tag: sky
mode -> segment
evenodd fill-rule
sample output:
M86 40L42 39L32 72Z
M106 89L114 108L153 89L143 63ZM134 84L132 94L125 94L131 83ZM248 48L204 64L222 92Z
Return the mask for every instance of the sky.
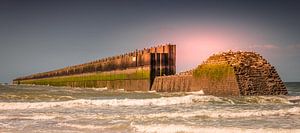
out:
M43 72L83 63L140 49L167 43L177 44L177 72L183 71L194 68L215 53L231 50L252 51L259 53L271 63L277 70L282 79L289 82L300 81L300 1L294 0L269 1L265 0L254 0L248 1L234 0L199 0L195 1L185 0L96 0L27 0L0 0L0 82L10 82L14 78L39 72Z

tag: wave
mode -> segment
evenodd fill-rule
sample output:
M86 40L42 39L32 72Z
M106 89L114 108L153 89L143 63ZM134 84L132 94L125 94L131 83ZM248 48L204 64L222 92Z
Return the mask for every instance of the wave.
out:
M157 113L145 114L141 114L137 113L133 115L131 114L127 115L113 114L98 114L94 115L84 116L84 118L93 119L97 118L106 119L112 120L115 119L123 118L130 121L141 120L149 120L170 119L180 119L182 118L187 120L191 118L208 119L210 118L215 119L220 119L237 118L245 118L262 117L273 116L284 117L294 115L300 115L300 107L293 107L291 108L275 110L254 110L256 109L250 110L225 110L227 109L221 110L211 110L203 109L194 111L180 112L165 112Z
M238 110L234 111L230 110L203 110L187 112L179 112L171 113L167 112L159 113L145 115L135 116L138 117L144 118L142 117L151 118L163 117L172 118L178 118L180 117L185 118L194 117L213 118L237 118L250 117L269 116L275 116L296 115L300 115L300 107L294 107L292 108L287 109L271 110Z
M131 129L133 129L132 125L129 123L118 124L102 125L85 124L81 124L67 123L59 123L55 125L59 127L75 128L76 129L83 130L85 132L94 132L92 131L101 132L125 132L134 131Z
M300 115L300 107L294 107L290 108L275 110L254 110L256 109L250 110L235 110L229 109L231 110L224 109L220 110L204 109L192 111L184 112L163 112L159 113L141 114L137 113L133 115L131 114L126 114L122 115L118 114L101 114L103 113L91 114L70 115L56 114L50 114L46 115L42 114L35 114L28 116L0 116L0 120L19 119L43 120L54 119L58 119L75 120L80 118L89 119L102 119L113 120L117 119L114 122L118 123L120 118L131 121L140 120L149 120L165 118L170 119L178 119L182 118L186 119L195 118L205 118L203 119L212 118L216 119L223 118L250 118L255 117L278 116L284 116L282 117L293 115Z
M201 91L188 92L185 93L189 94L193 94L200 95L204 95L204 94L203 90L199 90Z
M300 103L300 96L287 96L287 100L288 100L293 103Z
M46 120L58 118L56 116L46 115L36 115L34 116L0 116L0 120L15 119L22 119L37 120Z
M244 128L228 127L205 127L193 126L183 125L165 124L155 124L151 125L132 125L136 132L140 132L155 133L157 132L162 133L176 133L180 132L197 133L201 132L202 133L214 133L218 132L227 133L241 133L239 132L248 133L263 133L270 132L283 133L300 132L300 129L279 129L271 128L251 129Z
M0 100L4 100L19 101L36 101L36 102L40 101L44 101L46 100L50 101L65 100L63 101L70 100L74 100L75 98L71 96L68 95L58 96L46 94L33 95L31 94L32 95L25 94L21 95L11 94L2 94L4 95L0 95Z
M236 103L253 103L262 104L277 103L292 104L289 100L289 99L285 97L275 96L246 96L242 97L243 98L237 100Z
M62 123L58 123L57 126L60 127L68 127L80 129L92 129L103 130L107 128L111 128L108 126L104 126L98 125L100 126L92 125L86 125L74 124Z
M101 91L107 91L109 89L107 87L101 88L79 88L79 87L76 89L84 90L88 90Z
M152 99L120 99L98 100L91 100L83 99L66 101L58 102L32 102L34 103L24 102L4 103L0 103L1 110L23 109L39 109L48 108L59 107L68 108L82 106L94 106L92 107L99 106L162 106L178 104L188 104L198 102L222 101L220 98L212 96L205 96L187 95L189 96L175 97L164 97Z
M190 104L194 103L211 104L217 103L218 104L248 104L257 103L261 104L278 103L291 104L287 99L280 97L270 96L272 97L264 96L259 96L245 97L240 99L230 98L218 97L206 95L185 95L187 96L171 97L165 97L149 99L105 99L100 100L82 99L65 101L55 102L0 102L0 110L26 109L34 109L53 108L57 107L62 108L68 108L86 106L96 107L107 106L163 106L179 104Z

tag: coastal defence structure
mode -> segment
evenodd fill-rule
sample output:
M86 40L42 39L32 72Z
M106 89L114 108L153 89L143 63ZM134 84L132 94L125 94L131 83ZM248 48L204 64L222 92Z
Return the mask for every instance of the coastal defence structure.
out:
M140 50L136 50L132 52L116 56L105 58L87 63L68 67L52 71L40 73L18 78L13 80L13 84L27 84L44 85L59 86L82 87L94 87L98 88L102 87L106 87L109 89L122 89L130 91L146 91L150 90L153 83L155 77L159 76L168 75L174 75L176 72L176 45L167 44Z
M35 74L18 78L13 80L13 84L27 84L46 85L59 86L82 87L106 87L109 89L123 89L129 91L147 91L151 90L159 92L181 92L202 91L204 94L222 96L260 95L285 95L288 93L285 86L274 67L265 59L259 54L252 52L234 52L230 51L212 55L204 62L194 69L182 73L176 74L176 45L166 44L132 52L118 56L110 57L88 63L42 73Z

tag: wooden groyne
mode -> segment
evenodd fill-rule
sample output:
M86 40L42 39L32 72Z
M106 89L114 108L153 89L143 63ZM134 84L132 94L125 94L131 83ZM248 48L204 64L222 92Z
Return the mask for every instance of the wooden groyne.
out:
M140 50L136 50L132 52L116 56L105 58L87 63L73 66L66 67L61 69L31 75L17 78L13 80L13 84L28 84L43 85L60 86L83 87L106 87L110 89L140 90L146 91L150 90L152 84L156 76L167 75L174 75L176 72L176 45L166 44L164 45L160 45L156 47L147 48Z
M181 73L177 75L157 77L154 82L152 89L161 92L168 92L191 91L203 91L205 94L227 96L230 95L234 96L247 95L287 95L287 90L275 69L269 62L260 55L256 53L252 52L234 52L230 51L225 53L216 54L208 58L204 63L200 65L196 68L192 70Z

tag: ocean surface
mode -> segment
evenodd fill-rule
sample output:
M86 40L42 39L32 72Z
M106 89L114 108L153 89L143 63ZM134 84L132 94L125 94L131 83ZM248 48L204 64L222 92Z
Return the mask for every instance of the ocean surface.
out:
M87 132L106 132L110 133L119 132L163 132L167 133L178 132L182 133L186 132L190 133L197 132L205 133L216 132L259 132L263 133L272 132L282 132L287 133L296 132L300 132L300 83L285 83L289 92L289 96L255 96L233 97L218 97L204 94L201 92L179 93L136 92L126 92L121 89L117 90L108 90L105 88L75 88L61 87L39 86L23 86L10 85L0 86L0 132L64 132L68 133Z

